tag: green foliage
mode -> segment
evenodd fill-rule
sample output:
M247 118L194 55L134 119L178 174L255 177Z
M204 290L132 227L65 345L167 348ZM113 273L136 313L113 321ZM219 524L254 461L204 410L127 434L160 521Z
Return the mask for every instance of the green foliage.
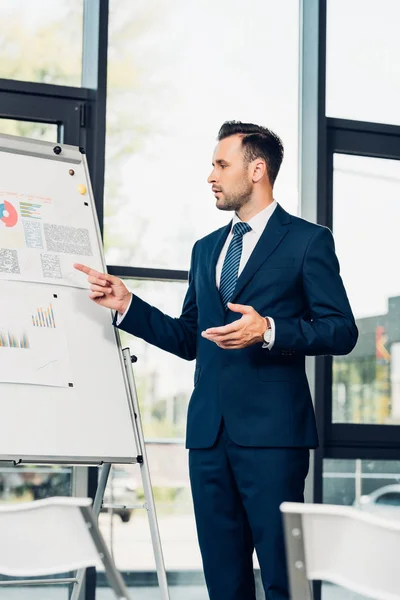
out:
M152 486L157 512L159 515L184 514L192 514L192 505L190 491L189 487L164 487ZM144 489L140 487L137 491L138 503L145 502Z
M55 84L76 86L80 85L82 41L82 0L70 0L61 4L61 9L54 11L55 19L48 15L33 24L19 9L21 5L16 5L16 10L7 16L0 27L0 75L4 78Z

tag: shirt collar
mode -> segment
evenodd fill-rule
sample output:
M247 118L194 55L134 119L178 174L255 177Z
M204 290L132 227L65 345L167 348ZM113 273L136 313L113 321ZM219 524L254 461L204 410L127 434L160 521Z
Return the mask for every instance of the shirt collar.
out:
M269 219L273 213L277 205L276 199L272 203L258 213L248 221L248 223L252 229L254 231L260 235L262 234ZM231 231L236 223L241 222L241 220L235 212L232 222L232 226Z

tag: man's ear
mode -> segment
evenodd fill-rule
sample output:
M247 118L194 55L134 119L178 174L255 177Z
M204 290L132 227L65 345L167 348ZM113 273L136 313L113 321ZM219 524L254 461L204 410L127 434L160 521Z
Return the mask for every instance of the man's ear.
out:
M266 173L267 172L266 167L265 161L258 159L256 159L253 163L253 168L252 179L254 183L255 183L259 182Z

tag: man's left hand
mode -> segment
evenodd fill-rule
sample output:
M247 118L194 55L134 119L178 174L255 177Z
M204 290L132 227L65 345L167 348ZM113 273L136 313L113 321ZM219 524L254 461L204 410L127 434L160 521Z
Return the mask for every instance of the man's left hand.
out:
M268 321L258 313L250 306L228 303L227 306L232 311L242 313L242 317L231 324L219 327L210 328L202 332L202 337L214 342L220 347L226 349L239 349L247 347L253 344L263 342L263 335L269 325Z

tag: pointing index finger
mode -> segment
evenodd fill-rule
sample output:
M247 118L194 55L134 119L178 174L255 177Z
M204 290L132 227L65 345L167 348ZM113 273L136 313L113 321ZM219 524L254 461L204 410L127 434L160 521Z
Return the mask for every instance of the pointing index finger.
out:
M80 271L84 273L89 275L91 270L92 270L91 268L87 266L82 264L74 263L73 266L75 269Z
M107 281L111 283L114 277L114 276L106 274L107 273L102 273L85 265L76 263L73 265L75 269L84 273L91 277L93 277Z

